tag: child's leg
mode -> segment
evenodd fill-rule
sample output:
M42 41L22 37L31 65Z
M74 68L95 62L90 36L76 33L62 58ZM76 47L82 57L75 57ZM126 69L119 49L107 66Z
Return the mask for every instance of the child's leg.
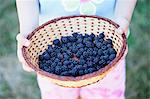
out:
M115 69L109 73L106 77L97 83L81 88L80 93L81 98L84 99L125 99L125 72L125 60L121 60Z
M53 83L52 83L46 79L41 77L39 74L37 77L38 84L41 91L41 95L42 99L77 99L79 95L79 90L81 89L77 88L67 88L59 86Z

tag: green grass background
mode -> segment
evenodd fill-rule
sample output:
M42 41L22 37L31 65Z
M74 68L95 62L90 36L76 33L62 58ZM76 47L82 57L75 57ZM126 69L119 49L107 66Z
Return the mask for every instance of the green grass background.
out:
M37 84L36 80L36 76L23 71L20 64L17 59L16 52L16 42L15 37L19 30L19 27L17 14L16 9L15 0L0 0L0 99L40 99L40 93ZM138 0L133 16L132 21L130 27L131 31L131 35L129 37L128 41L129 47L129 51L127 57L127 67L126 71L127 75L126 86L126 99L150 99L150 0Z

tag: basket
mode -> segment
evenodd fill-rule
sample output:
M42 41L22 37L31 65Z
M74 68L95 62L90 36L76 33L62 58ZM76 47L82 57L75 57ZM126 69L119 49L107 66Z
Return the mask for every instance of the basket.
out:
M31 43L28 47L24 47L22 48L23 56L28 65L33 69L41 76L46 79L56 84L64 87L77 88L92 84L93 83L97 82L106 76L116 65L123 56L125 52L126 48L126 37L124 33L121 35L117 33L115 33L115 30L120 26L118 25L109 19L97 16L92 16L82 15L80 16L71 16L63 17L51 20L40 26L33 31L27 38L28 39L32 42ZM51 74L40 69L38 63L38 56L44 52L47 48L48 43L49 44L52 44L52 41L57 38L58 39L62 38L60 37L62 36L66 36L70 35L75 32L91 34L89 33L95 33L93 34L97 35L102 32L104 32L105 38L106 39L110 38L113 42L113 46L116 51L117 51L117 55L115 59L110 63L103 68L95 72L81 76L75 77L60 76L53 74Z

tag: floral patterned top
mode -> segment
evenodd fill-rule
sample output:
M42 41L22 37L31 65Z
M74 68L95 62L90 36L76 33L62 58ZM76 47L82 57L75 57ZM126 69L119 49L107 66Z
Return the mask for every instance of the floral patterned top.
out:
M51 19L63 16L76 15L96 15L106 17L111 19L112 18L113 18L115 6L116 0L39 0L40 8L40 18L39 16L40 20L39 19L40 23L41 24Z

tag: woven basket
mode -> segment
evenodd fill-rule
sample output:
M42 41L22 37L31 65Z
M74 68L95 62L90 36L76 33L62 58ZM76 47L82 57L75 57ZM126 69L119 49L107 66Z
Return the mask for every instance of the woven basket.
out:
M33 31L27 38L28 39L32 42L31 43L29 47L23 47L22 50L25 60L30 67L36 71L39 75L48 80L58 85L66 87L77 88L84 86L89 85L93 83L97 82L106 76L116 65L123 56L124 53L126 49L126 39L125 34L120 35L120 34L115 33L115 29L116 29L120 26L110 20L109 19L96 16L87 16L83 15L81 16L71 16L58 18L47 22ZM87 74L82 76L74 77L70 77L60 76L53 74L51 74L40 69L38 63L38 56L44 52L47 48L48 43L49 44L52 44L52 41L57 38L60 39L62 35L63 36L71 35L71 34L75 32L86 33L88 34L93 33L96 35L104 31L105 39L112 39L114 48L117 52L117 55L115 59L109 64L103 68L98 71L94 72L95 73Z

